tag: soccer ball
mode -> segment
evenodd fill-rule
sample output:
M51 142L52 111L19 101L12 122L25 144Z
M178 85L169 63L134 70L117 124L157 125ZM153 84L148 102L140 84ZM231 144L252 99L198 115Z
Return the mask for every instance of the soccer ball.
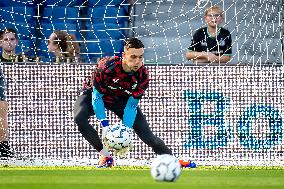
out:
M151 174L153 178L157 181L163 181L172 182L176 181L179 177L181 173L181 167L179 162L177 158L171 155L167 154L162 154L164 155L160 155L155 159L154 159L151 165Z
M116 150L120 150L124 148L128 147L132 144L132 140L133 134L132 129L127 127L122 124L119 123L112 126L109 126L109 127L106 134L105 140L107 144L106 145L110 148L112 148Z

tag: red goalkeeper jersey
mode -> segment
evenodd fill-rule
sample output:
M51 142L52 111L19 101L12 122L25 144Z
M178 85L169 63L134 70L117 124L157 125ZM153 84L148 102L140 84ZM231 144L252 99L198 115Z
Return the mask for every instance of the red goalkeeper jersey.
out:
M143 95L148 87L149 83L149 74L147 70L143 64L140 69L135 72L125 72L122 67L122 59L119 57L115 57L115 58L104 63L99 63L98 66L92 74L92 82L87 82L84 86L85 89L95 87L100 93L104 94L103 98L104 102L113 103L123 103L127 101L130 96L132 96L136 99L140 99Z

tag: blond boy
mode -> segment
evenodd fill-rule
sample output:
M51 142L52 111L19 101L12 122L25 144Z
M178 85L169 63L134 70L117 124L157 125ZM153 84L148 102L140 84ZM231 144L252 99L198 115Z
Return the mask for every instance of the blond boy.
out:
M212 6L205 10L204 19L207 24L207 27L199 28L194 34L192 39L191 44L186 53L186 58L195 62L196 63L227 63L231 58L232 54L231 39L231 35L229 31L219 26L224 20L223 16L223 12L221 8L217 6Z

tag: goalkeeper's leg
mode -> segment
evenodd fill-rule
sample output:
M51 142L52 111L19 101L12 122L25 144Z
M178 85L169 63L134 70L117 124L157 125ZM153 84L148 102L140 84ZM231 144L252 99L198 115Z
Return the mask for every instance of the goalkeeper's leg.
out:
M97 131L89 124L89 120L90 116L94 115L94 113L92 109L91 100L91 96L89 95L84 95L86 94L79 96L75 103L74 110L74 120L77 125L80 132L83 136L95 149L99 151L103 149L103 145Z
M158 154L172 154L172 152L165 144L160 138L153 134L153 133L150 128L148 123L147 122L145 117L141 111L140 108L137 108L137 113L136 118L134 123L133 128L135 132L142 141L152 148L155 153Z
M103 156L99 162L102 166L106 166L107 167L112 166L113 162L109 152L108 151L104 146L99 136L97 131L89 124L89 118L94 115L94 112L92 106L91 99L91 95L87 94L84 94L79 96L75 103L74 110L74 120L77 125L80 132L87 141ZM103 158L106 161L102 161ZM108 160L111 159L111 162Z
M135 122L133 127L136 133L143 142L144 142L153 149L156 154L172 154L171 150L169 149L161 139L154 135L150 129L149 125L146 120L144 116L139 108L137 108L137 113ZM193 162L189 160L185 161L183 160L179 160L181 167L188 168L195 168L196 166L197 165Z
M154 135L150 129L149 125L146 120L145 117L141 111L139 107L137 107L137 111L136 118L134 123L133 128L135 132L142 141L152 148L155 153L158 154L172 154L172 152L165 144L161 139ZM106 108L114 112L122 121L124 112L125 104L121 103L123 104L117 104L113 105L105 104Z

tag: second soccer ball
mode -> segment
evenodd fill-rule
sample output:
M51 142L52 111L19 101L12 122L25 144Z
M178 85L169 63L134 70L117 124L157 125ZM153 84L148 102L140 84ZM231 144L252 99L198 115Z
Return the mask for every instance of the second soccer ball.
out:
M172 182L176 181L179 177L181 173L181 167L179 162L177 158L171 155L167 154L162 154L164 155L160 155L155 159L154 159L151 165L151 174L153 178L157 181L163 181Z

